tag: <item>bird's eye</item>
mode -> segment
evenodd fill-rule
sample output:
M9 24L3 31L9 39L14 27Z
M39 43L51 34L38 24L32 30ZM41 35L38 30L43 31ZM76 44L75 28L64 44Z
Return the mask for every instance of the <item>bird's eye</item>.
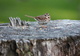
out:
M50 18L49 16L48 18Z
M45 16L46 16L46 15L45 14Z

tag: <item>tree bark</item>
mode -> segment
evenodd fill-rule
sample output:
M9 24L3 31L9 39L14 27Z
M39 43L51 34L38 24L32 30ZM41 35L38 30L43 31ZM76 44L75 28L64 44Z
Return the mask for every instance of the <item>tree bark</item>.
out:
M6 24L0 24L0 56L80 56L80 43L79 45L80 41L80 20L56 20L52 21L49 21L51 22L46 25L47 27L48 28L44 28L40 26L35 22L28 22L29 25L24 24L26 25L24 26L28 26L26 27L25 27L21 25L16 26L16 25L13 26L8 23Z

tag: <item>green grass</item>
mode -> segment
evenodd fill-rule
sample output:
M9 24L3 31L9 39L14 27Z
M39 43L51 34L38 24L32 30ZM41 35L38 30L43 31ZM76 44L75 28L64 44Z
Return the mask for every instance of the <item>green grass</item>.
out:
M77 15L78 14L77 9L76 9L78 5L77 2L79 0L0 0L0 23L4 23L9 22L8 16L9 17L19 17L23 20L30 21L34 21L34 19L25 17L24 15L27 14L32 16L36 16L41 15L45 13L50 13L51 17L52 20L61 19L75 19L75 20L79 19Z

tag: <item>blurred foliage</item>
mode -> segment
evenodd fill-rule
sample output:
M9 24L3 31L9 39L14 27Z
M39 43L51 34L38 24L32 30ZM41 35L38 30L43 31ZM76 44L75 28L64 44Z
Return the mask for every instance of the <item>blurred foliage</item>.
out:
M8 16L9 17L19 17L23 20L30 21L34 21L34 19L25 17L24 15L28 14L26 15L36 16L41 15L46 13L50 13L51 17L52 20L63 19L72 19L79 20L79 16L80 12L79 14L80 10L79 12L78 7L80 4L79 3L80 1L78 0L0 0L0 23L9 22Z

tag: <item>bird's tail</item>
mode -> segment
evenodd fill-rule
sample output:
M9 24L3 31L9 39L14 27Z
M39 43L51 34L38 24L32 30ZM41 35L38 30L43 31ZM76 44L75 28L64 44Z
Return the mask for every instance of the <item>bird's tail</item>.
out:
M26 17L35 18L35 17L27 15L25 15Z

